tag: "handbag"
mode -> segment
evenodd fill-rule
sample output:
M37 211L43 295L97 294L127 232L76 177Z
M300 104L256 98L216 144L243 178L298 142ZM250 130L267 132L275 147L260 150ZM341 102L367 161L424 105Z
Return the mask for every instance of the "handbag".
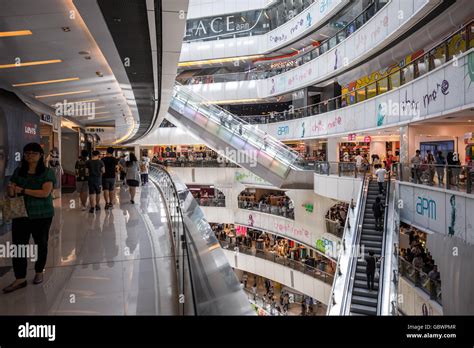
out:
M6 197L4 202L3 213L4 221L11 221L12 219L28 217L24 197L22 196L17 196L13 197Z

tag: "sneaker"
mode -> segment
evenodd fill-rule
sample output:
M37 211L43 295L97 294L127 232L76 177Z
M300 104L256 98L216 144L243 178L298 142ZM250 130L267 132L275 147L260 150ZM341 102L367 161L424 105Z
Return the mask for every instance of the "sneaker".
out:
M100 205L96 205L95 209L96 211L100 211L101 210Z
M89 213L94 213L95 211L94 207L92 207L89 209Z

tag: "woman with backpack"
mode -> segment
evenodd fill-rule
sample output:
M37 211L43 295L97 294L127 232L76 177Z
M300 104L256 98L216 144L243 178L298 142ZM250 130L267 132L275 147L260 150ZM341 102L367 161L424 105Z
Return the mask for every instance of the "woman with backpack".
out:
M134 153L130 153L129 157L129 161L126 162L126 177L127 185L129 186L129 190L131 199L131 204L135 204L134 199L136 193L136 189L140 184L140 179L141 179L139 166L138 161Z

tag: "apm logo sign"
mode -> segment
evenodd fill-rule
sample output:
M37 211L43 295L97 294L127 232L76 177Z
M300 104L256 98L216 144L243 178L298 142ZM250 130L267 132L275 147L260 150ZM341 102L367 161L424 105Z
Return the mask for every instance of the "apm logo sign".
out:
M418 196L417 199L416 210L417 214L423 216L427 215L429 219L436 220L436 216L437 206L435 201L433 200Z
M278 127L278 128L277 132L279 136L284 135L288 135L289 133L289 126L282 126Z

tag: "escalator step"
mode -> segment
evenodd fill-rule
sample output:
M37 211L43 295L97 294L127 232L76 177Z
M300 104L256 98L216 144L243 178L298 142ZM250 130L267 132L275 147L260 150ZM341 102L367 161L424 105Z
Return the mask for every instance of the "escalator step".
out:
M366 286L366 284L365 283L364 287L354 287L353 292L353 297L354 295L359 296L361 296L373 298L377 298L378 296L378 292L376 291L369 291Z
M369 315L376 315L377 311L377 309L376 307L368 306L357 304L351 304L351 312L364 314Z
M376 307L378 303L378 299L376 298L361 296L357 296L357 295L352 297L352 303L357 304L374 307Z
M366 234L362 233L361 238L361 242L364 241L375 241L382 242L383 237L381 232L380 235L376 235Z
M354 284L354 286L367 289L367 282L365 280L361 280L355 279ZM378 284L374 284L375 291L378 291Z

